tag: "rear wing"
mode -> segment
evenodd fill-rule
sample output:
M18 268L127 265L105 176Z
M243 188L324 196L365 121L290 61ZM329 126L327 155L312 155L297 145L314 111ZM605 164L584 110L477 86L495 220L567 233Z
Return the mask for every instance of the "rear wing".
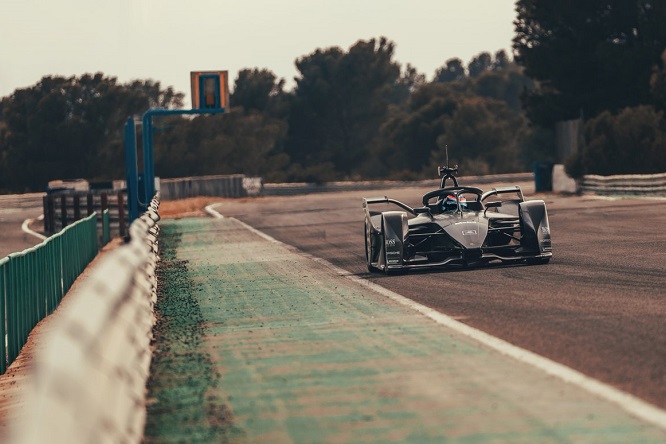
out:
M513 193L517 195L519 201L522 202L524 201L524 197L522 191L520 187L516 185L517 186L502 187L498 187L484 193L481 197L481 201L483 201L489 197L495 195Z
M391 199L386 196L383 197L365 198L362 199L363 204L363 208L369 213L369 205L376 204L393 204L398 206L403 209L412 214L416 214L415 210L411 207L397 200Z

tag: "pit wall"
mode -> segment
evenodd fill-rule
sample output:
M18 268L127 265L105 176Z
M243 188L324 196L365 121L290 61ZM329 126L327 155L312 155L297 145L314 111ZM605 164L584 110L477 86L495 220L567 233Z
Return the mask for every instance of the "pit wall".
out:
M137 443L141 441L146 418L145 397L151 357L152 328L155 321L153 309L156 299L156 267L158 259L158 215L159 197L155 197L146 212L129 227L130 240L100 258L90 272L77 286L67 301L68 307L55 318L43 342L35 352L33 367L21 407L23 419L16 422L10 433L10 443L94 443L112 442Z

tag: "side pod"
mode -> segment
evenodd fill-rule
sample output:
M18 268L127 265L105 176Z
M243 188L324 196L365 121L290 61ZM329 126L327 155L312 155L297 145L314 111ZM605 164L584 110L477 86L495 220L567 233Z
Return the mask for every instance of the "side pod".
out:
M550 231L548 217L545 202L541 200L532 200L519 203L519 212L520 222L523 233L521 241L521 246L526 250L542 253L548 253L552 251Z

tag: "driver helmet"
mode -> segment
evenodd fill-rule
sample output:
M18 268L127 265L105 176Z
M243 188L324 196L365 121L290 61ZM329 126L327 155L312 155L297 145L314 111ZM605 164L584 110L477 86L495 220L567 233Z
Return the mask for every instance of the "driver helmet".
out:
M455 195L449 194L443 202L442 205L442 209L445 211L457 210L457 203ZM467 204L466 199L463 194L459 196L460 205L463 210L467 208Z

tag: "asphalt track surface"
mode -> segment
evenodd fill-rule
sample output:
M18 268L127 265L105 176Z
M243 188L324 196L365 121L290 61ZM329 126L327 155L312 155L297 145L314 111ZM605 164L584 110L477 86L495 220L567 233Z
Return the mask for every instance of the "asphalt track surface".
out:
M42 202L43 193L31 193L33 194L13 195L0 195L0 259L12 253L19 252L36 245L43 240L24 232L21 227L25 220L36 218L43 213Z
M527 198L543 199L547 202L555 257L546 265L489 266L477 269L420 271L394 276L368 273L365 265L361 197L388 196L416 206L427 189L418 188L314 194L304 196L272 197L224 201L214 207L223 216L232 216L273 237L305 252L324 259L343 269L508 342L563 364L660 407L666 408L666 216L666 199L607 199L590 196L531 195L528 184L524 189Z

